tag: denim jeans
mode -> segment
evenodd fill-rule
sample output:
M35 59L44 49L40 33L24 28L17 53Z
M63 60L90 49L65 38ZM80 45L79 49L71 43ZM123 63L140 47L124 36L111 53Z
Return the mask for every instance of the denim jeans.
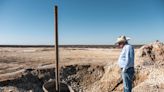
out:
M128 70L127 68L125 72L122 72L122 76L124 89L124 92L132 92L132 87L134 74L134 68L129 68Z

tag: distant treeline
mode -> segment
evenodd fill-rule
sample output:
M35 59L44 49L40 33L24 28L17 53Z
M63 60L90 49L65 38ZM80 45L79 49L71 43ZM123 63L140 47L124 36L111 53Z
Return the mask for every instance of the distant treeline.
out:
M59 47L64 48L117 48L117 46L113 45L59 45ZM23 48L34 47L38 48L37 47L39 48L40 47L54 47L54 45L0 45L0 47L11 47L20 48L18 47ZM139 48L144 45L133 45L135 49L136 48Z

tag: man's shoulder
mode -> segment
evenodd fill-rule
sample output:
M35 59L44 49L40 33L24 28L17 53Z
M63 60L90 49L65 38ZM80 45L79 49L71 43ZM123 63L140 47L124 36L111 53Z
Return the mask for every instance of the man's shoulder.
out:
M125 48L129 49L133 49L133 46L129 44L127 44L126 43Z

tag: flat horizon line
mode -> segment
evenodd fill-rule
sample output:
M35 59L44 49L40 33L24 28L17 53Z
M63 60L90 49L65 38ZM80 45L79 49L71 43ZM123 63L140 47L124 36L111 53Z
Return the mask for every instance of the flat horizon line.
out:
M76 44L78 45L73 44L75 45L59 45L59 47L63 47L68 48L66 47L70 48L69 47L75 48L73 47L82 48L116 48L116 45L102 45L104 44L100 45L94 45L96 44L92 45L82 45ZM56 45L0 45L0 47L23 47L21 48L26 47L53 47ZM143 44L141 44L135 45L137 44L133 45L135 48L143 46Z

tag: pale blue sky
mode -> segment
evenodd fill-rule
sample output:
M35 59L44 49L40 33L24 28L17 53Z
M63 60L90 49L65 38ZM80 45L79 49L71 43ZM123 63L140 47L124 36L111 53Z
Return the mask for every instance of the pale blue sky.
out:
M164 31L164 0L60 0L54 1L56 0L0 0L0 44L32 44L36 45L40 44L45 45L53 44L54 38L54 14L53 5L54 3L59 5L59 30L60 44L114 44L116 39L120 35L126 35L131 37L132 39L130 42L133 44L140 44L152 42L156 40L164 41L164 35L163 37Z

